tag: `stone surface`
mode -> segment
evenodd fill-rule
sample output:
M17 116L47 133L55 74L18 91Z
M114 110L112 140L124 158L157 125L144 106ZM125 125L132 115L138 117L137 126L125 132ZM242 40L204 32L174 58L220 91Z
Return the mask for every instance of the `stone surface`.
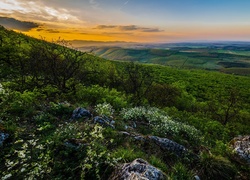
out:
M190 155L190 154L187 149L183 146L173 141L166 138L162 138L157 136L144 136L136 134L131 134L127 132L120 132L123 134L127 136L130 136L137 140L143 141L146 142L152 142L158 146L163 150L166 150L175 154L178 156ZM194 154L193 157L193 158L197 158Z
M116 128L114 127L115 121L114 120L107 118L109 117L103 116L98 116L94 117L93 121L95 122L93 123L98 123L104 126L110 126L112 128Z
M117 168L116 172L115 170L114 172L109 179L110 180L163 180L167 179L163 172L160 170L154 167L144 160L139 158L130 163L126 163Z
M79 107L77 108L73 111L73 113L71 119L71 120L75 120L81 118L88 118L88 119L92 117L92 115L89 111L84 108Z
M246 160L247 163L250 164L250 135L246 135L248 136L240 136L235 138L231 141L231 145L235 151L239 156L242 159Z
M5 133L0 133L0 146L2 146L4 142L9 136L9 134Z
M162 138L155 136L149 136L148 138L150 139L161 148L161 149L170 151L174 153L179 156L181 156L187 154L188 154L188 153L187 149L183 146L173 141L166 138Z

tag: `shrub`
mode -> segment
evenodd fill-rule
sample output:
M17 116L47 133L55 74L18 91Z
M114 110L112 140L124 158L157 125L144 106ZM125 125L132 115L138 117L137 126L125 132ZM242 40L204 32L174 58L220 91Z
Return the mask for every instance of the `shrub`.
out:
M194 175L193 172L189 171L182 163L177 163L172 167L173 171L170 175L170 179L175 180L192 180L194 179Z
M77 86L76 87L76 95L77 101L81 100L79 101L87 102L91 105L95 105L100 103L104 103L105 102L110 104L116 109L120 109L124 107L128 104L128 98L123 94L115 89L111 89L103 87L97 85L93 85L89 87L84 87L83 85L79 85Z
M149 161L148 162L152 165L160 169L164 172L167 172L168 169L165 163L159 158L153 155L149 157Z
M124 120L142 121L146 121L152 129L153 131L156 135L165 136L169 135L174 136L180 136L188 140L192 140L193 143L197 143L200 142L201 138L200 132L198 130L191 126L187 125L183 123L177 122L167 115L162 111L157 108L151 107L146 108L144 107L133 107L135 108L131 108L123 109L120 114Z
M27 90L21 93L22 92L14 91L10 91L4 103L5 107L7 107L6 111L12 113L16 115L29 117L31 115L34 113L36 107L40 105L41 101L41 100L45 98L46 97L42 94L36 89L32 90L34 91L27 91Z
M103 116L107 116L109 117L113 115L114 111L113 107L108 103L101 103L103 104L99 104L95 106L95 110L98 115Z
M112 144L113 140L104 138L103 134L104 128L98 125L92 126L87 124L77 123L66 123L62 125L55 131L53 139L55 143L59 145L63 142L70 148L64 148L59 151L61 151L59 155L55 154L56 157L60 159L60 163L56 163L56 172L62 175L61 169L65 171L64 173L74 174L74 178L79 179L81 176L81 179L100 179L104 172L105 171L112 167L117 163L118 159L113 157L111 153L107 150L107 145ZM72 140L79 142L78 144L71 144ZM74 152L71 152L73 147ZM63 164L61 162L63 158Z
M45 178L50 174L52 169L51 170L50 164L52 161L51 151L47 149L47 145L43 144L38 140L40 139L33 139L33 136L31 140L26 140L20 139L14 142L14 149L10 153L5 156L5 167L7 170L3 172L3 176L2 179L8 179L10 178L15 179L19 179L21 176L25 179Z
M235 175L236 175L236 171L233 165L226 159L220 156L215 156L211 154L206 153L202 153L201 155L201 159L199 165L199 175L201 178L202 179L216 179L225 180L234 179Z
M116 158L120 158L123 162L131 162L137 158L145 158L146 156L147 155L143 152L137 149L131 148L127 148L121 147L117 149L116 149L114 153L114 157Z

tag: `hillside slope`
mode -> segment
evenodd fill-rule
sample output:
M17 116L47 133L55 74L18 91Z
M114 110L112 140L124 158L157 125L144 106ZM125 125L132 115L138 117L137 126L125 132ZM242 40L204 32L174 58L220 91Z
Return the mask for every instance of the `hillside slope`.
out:
M158 179L192 179L197 176L203 179L247 179L249 175L249 167L247 160L234 150L241 141L247 142L250 125L250 78L200 70L185 70L157 65L150 65L128 62L109 61L87 53L68 48L66 43L62 40L52 43L32 38L0 27L0 159L0 176L4 179L105 179L120 178L129 175L120 167L145 167L145 172L134 170L142 177L156 171ZM247 147L242 151L248 155Z

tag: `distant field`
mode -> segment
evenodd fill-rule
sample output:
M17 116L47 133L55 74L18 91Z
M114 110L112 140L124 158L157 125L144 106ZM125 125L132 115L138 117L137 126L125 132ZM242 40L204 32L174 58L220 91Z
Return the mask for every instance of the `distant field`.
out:
M92 47L87 50L100 57L112 60L123 61L130 61L153 64L158 64L175 67L181 68L214 70L222 72L227 73L242 75L250 75L250 44L248 43L229 44L229 43L222 44L216 43L211 43L207 44L176 44L156 45L152 45L138 46L124 48L122 47ZM86 47L81 49L86 52Z

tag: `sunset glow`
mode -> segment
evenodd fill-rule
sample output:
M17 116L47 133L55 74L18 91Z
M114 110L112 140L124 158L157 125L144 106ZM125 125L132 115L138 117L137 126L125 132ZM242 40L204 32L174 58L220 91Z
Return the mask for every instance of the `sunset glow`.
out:
M115 41L138 42L168 42L191 41L250 41L250 12L247 7L250 7L250 1L222 0L212 0L207 2L198 0L159 0L155 1L149 0L74 0L70 1L66 0L52 0L48 1L42 0L2 0L0 3L0 24L8 28L17 30L34 37L44 37L48 40L56 39L62 37L67 40ZM30 24L25 23L23 22L29 22Z

